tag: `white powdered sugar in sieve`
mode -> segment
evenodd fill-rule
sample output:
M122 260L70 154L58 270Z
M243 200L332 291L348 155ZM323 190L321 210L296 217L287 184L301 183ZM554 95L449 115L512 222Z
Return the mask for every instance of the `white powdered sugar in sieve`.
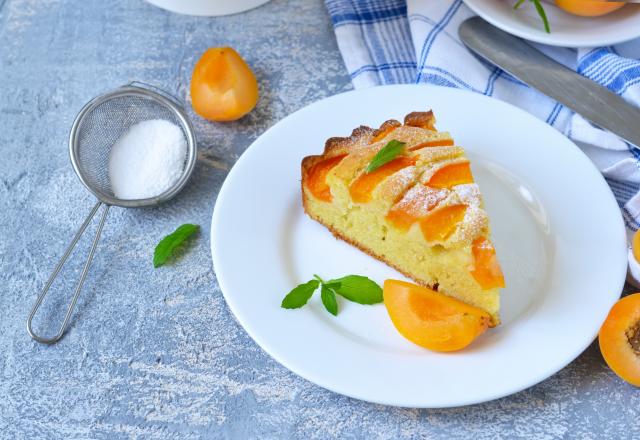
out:
M187 142L181 129L173 123L162 119L153 119L140 122L131 126L118 140L112 147L109 158L109 177L112 191L117 198L125 200L144 199L158 196L173 186L180 178L183 173L187 154Z

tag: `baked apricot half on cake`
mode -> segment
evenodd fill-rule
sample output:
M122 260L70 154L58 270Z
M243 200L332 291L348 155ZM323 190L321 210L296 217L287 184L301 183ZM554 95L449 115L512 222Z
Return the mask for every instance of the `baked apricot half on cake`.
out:
M499 290L505 285L496 250L492 244L488 217L484 208L480 190L473 177L472 166L463 148L457 146L449 133L436 130L433 111L408 113L403 122L389 119L376 129L365 126L357 127L349 137L335 137L327 140L322 154L306 157L302 163L302 199L306 213L329 229L334 235L393 267L422 286L437 286L438 292L489 313L488 326L499 324Z

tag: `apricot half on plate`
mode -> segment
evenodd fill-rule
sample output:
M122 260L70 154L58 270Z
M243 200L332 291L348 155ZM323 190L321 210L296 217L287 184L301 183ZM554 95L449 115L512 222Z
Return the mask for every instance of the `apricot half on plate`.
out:
M397 280L386 280L383 288L384 303L394 325L401 335L416 344L431 350L446 352L459 350L465 348L479 336L486 331L489 326L491 319L489 314L483 310L428 288L411 283Z
M602 354L609 367L620 377L631 384L640 387L640 293L635 293L621 299L613 306L599 332L599 343Z
M594 17L604 15L612 12L622 7L627 3L623 2L615 2L603 0L556 0L556 5L567 12L576 15L587 17Z

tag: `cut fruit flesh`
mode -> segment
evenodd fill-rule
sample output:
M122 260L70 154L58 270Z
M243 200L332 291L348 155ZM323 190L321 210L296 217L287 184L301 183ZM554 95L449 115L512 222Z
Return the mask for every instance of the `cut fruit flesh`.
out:
M385 164L373 171L369 173L364 172L350 185L349 190L350 195L353 201L359 203L368 203L371 199L372 193L378 184L391 175L404 168L415 165L417 159L409 157L403 156L395 159Z
M342 155L324 160L314 165L309 171L306 185L310 192L317 198L326 202L332 202L332 197L329 185L326 182L326 178L329 172L336 166L337 166L346 155Z
M440 140L436 140L424 142L416 145L409 148L409 151L415 151L423 148L432 147L449 146L453 146L455 142L451 139L442 139Z
M489 314L483 310L425 287L398 280L385 280L383 293L385 305L394 325L401 335L418 345L436 351L454 351L459 350L467 346L488 329L491 318Z
M420 226L425 239L430 242L446 240L456 229L458 225L464 218L467 207L466 205L451 205L435 210L426 217L420 221Z
M484 237L479 237L472 243L472 251L474 259L474 268L471 272L472 275L481 286L484 289L501 288L505 288L505 282L503 274L497 259L495 249L491 241Z
M405 231L409 229L413 223L427 215L427 213L436 207L438 203L445 199L449 193L445 190L439 190L427 187L420 183L409 190L406 195L400 202L396 203L386 216L386 219L397 228Z
M640 387L640 293L635 293L621 299L614 305L602 326L599 333L599 343L602 354L609 367L620 377L636 387Z
M445 188L449 189L457 185L473 183L474 182L469 163L467 161L462 163L457 163L445 166L436 171L427 183L428 186L435 188Z

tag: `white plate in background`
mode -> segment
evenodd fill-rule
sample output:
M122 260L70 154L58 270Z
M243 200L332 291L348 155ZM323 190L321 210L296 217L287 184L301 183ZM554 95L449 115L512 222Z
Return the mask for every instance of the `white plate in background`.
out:
M255 141L233 167L219 194L212 218L211 243L214 268L224 297L240 324L265 351L293 372L327 389L366 401L408 407L451 407L481 402L512 394L542 381L574 360L593 340L606 315L621 293L626 273L626 239L622 216L607 184L588 158L559 132L525 112L506 103L466 91L422 85L394 85L348 92L317 102L283 119ZM402 119L408 112L433 108L439 129L451 132L457 143L467 149L491 219L493 238L506 278L507 288L502 291L502 325L487 332L465 351L447 354L432 352L412 344L396 332L383 305L365 306L341 301L338 317L330 316L322 307L317 293L306 307L296 310L280 309L281 299L297 284L308 281L315 272L325 279L351 274L367 275L381 284L386 278L403 278L398 272L340 240L302 212L300 188L300 162L304 156L321 153L327 137L348 135L360 124L375 126L390 118Z
M221 16L234 14L243 12L257 7L268 2L270 0L147 0L149 3L166 10L176 13L199 16Z
M507 32L525 39L544 44L566 47L594 47L612 45L640 37L640 4L629 4L614 12L600 17L580 17L565 12L551 3L545 2L544 6L551 26L551 33L546 33L541 19L537 13L533 4L527 1L517 10L512 9L516 0L463 0L467 5L476 13L495 26Z

